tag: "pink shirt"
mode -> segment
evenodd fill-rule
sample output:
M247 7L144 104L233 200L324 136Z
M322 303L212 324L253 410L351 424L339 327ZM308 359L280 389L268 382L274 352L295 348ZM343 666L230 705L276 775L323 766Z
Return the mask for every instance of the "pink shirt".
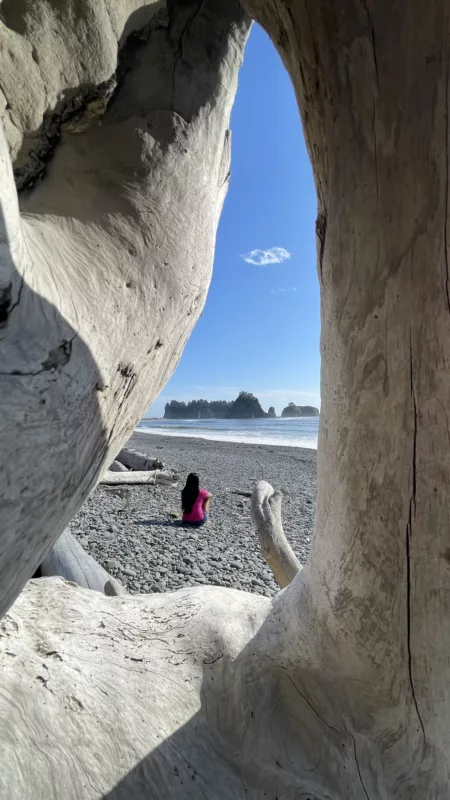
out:
M208 498L208 493L205 489L201 488L190 513L183 512L182 520L185 522L200 522L204 519L203 505L204 501Z

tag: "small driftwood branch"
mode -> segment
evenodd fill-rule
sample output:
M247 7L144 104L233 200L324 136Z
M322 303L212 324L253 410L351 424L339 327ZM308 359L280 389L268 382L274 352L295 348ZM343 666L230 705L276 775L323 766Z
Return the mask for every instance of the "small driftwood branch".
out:
M164 465L159 459L153 458L148 458L143 454L136 451L125 448L123 448L115 459L127 468L136 471L148 471L158 469L162 469Z
M114 472L128 472L128 468L123 464L116 460L109 466L109 471Z
M120 584L93 558L88 554L69 531L65 530L43 560L40 566L42 577L59 576L78 585L101 593L118 594L124 591ZM107 584L111 584L111 591L106 592Z
M119 596L127 593L124 588L120 582L112 578L105 583L104 588L104 594L107 596Z
M179 476L176 472L168 471L155 470L151 471L142 471L120 472L107 471L101 479L100 484L105 485L143 485L147 484L152 485L164 485L175 486L179 480Z
M282 525L281 512L282 494L265 481L260 481L255 485L252 495L252 513L258 534L263 556L271 568L277 581L281 588L286 587L300 571L302 567L285 536Z

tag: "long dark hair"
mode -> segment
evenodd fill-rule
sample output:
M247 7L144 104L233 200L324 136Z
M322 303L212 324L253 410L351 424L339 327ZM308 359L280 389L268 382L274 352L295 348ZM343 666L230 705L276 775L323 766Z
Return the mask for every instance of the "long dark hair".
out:
M187 514L191 513L194 503L198 496L200 487L199 486L199 480L198 475L194 473L190 473L187 478L186 484L181 494L182 496L182 510Z

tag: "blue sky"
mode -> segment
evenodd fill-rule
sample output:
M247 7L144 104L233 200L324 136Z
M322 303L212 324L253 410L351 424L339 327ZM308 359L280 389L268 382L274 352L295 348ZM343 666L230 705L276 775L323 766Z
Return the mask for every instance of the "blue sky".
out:
M315 239L316 195L293 90L286 72L272 44L261 28L254 26L247 47L231 121L232 137L231 181L218 231L213 277L204 312L188 342L176 371L146 416L163 416L166 401L198 399L234 399L240 390L250 391L258 396L264 409L274 405L278 415L287 402L320 406L319 381L320 360L319 355L319 288L316 268ZM266 265L251 263L269 261Z

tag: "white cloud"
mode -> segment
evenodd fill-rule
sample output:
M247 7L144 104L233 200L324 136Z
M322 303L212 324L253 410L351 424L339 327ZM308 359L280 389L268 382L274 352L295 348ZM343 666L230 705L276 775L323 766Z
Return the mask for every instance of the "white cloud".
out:
M290 258L292 254L284 248L278 247L274 247L267 250L257 249L253 250L241 255L241 256L245 262L258 266L263 266L281 263Z
M270 292L273 295L277 295L281 293L284 293L297 292L297 287L286 287L288 288L271 289Z

